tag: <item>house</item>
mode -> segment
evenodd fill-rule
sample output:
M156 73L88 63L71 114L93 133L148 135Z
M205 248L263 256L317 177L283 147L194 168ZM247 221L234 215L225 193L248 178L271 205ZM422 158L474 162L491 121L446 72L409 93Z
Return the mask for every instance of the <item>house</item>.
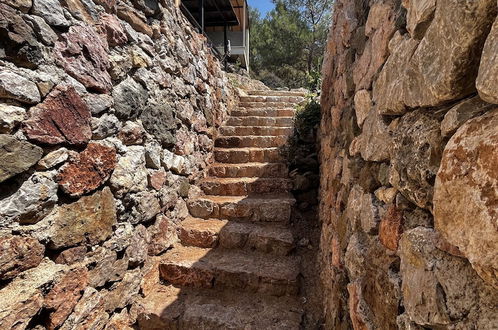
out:
M246 0L176 0L176 4L180 7L182 11L192 24L198 28L199 32L205 34L220 57L231 62L235 62L240 61L241 66L249 70L249 33L250 27L249 23L248 6Z

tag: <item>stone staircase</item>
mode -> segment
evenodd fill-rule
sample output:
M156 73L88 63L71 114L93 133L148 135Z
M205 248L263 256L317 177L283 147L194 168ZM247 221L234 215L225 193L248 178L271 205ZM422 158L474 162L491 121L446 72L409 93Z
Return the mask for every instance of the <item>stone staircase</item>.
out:
M288 226L295 201L290 193L291 183L288 177L288 169L280 150L291 133L295 106L303 100L303 94L297 92L255 91L240 100L239 108L233 112L215 142L215 162L208 170L206 178L199 183L204 195L189 203L190 217L181 223L178 234L181 243L165 254L158 263L158 274L163 282L145 300L145 312L139 319L139 328L147 329L299 329L304 314L299 302L299 261L292 253L295 244L292 232Z

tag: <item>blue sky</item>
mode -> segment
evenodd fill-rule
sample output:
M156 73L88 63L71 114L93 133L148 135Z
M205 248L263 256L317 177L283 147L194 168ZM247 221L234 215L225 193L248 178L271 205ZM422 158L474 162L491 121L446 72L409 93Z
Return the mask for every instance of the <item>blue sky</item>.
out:
M248 2L249 6L258 8L262 14L262 17L265 17L267 12L271 10L274 6L271 0L248 0Z

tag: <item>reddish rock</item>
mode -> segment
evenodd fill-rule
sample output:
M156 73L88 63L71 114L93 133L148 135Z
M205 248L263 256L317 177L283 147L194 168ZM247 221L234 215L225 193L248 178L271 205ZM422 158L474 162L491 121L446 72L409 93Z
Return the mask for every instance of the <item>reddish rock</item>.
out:
M337 237L333 237L332 242L332 264L334 267L341 268L342 266L341 255L341 251L339 239Z
M169 219L161 214L156 217L156 221L154 225L148 228L150 240L148 248L148 254L151 256L158 255L166 250L171 247L176 240L174 226L171 226Z
M163 170L158 170L149 175L149 185L153 188L159 191L163 186L166 181L166 172Z
M399 241L402 233L403 215L402 211L398 210L395 205L391 205L385 214L381 221L379 231L379 238L381 243L387 248L391 250L396 251L398 248Z
M117 4L117 0L94 0L93 2L100 5L109 13L115 13L116 11Z
M118 134L118 138L126 145L139 145L143 144L145 133L145 131L142 125L138 123L129 121L125 125Z
M350 318L352 322L354 330L368 330L373 329L369 321L368 323L368 318L365 314L369 311L368 307L363 299L362 294L362 289L361 284L357 282L352 283L348 284L347 289L349 294L349 298L348 302Z
M33 238L8 235L6 236L0 237L0 280L12 279L20 273L28 269L38 266L44 257L45 247Z
M66 274L50 291L45 298L45 307L51 311L46 328L50 330L56 328L62 324L72 312L78 301L81 297L83 291L87 285L88 281L88 273L85 267L79 269L73 270Z
M86 254L87 250L87 248L83 246L78 246L76 247L70 248L62 252L56 257L55 262L58 264L65 264L70 265L83 260Z
M89 89L104 93L108 93L112 88L111 78L107 70L110 66L108 55L108 45L93 28L87 25L75 25L69 28L69 32L65 33L60 36L60 41L56 42L54 51L57 62L64 68L67 73L76 79Z
M117 13L118 17L129 23L136 31L141 32L151 37L153 36L153 31L151 27L146 22L144 17L139 15L136 10L124 4L120 3L118 7Z
M65 143L72 145L85 145L90 139L92 135L91 126L91 114L89 109L80 96L72 86L57 86L47 97L44 102L29 110L29 119L23 123L23 127L24 131L29 139L46 144L55 145Z
M436 235L437 239L435 243L436 246L439 250L444 251L452 255L459 257L465 257L465 255L461 252L459 248L453 245L446 240L440 233L436 232Z
M57 177L57 180L63 191L72 196L79 196L92 191L96 189L108 180L116 165L117 160L116 153L114 148L101 145L96 143L92 143L72 161L62 167Z
M107 14L103 14L100 18L101 24L100 28L107 37L107 41L110 46L116 46L120 45L125 44L128 40L127 36L119 20L113 15Z

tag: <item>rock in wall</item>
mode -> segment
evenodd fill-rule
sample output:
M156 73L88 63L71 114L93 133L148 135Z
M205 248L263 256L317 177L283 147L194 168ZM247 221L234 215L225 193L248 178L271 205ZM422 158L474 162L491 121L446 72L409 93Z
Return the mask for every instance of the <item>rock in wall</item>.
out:
M321 143L321 188L320 197L322 281L325 288L326 329L492 329L498 324L496 309L498 301L498 130L497 39L497 2L493 0L441 0L437 1L387 0L338 0L335 4L333 19L323 69Z
M198 192L194 184L212 158L213 138L235 101L235 94L219 62L212 54L204 37L196 33L172 0L0 0L0 329L48 328L123 329L134 323L133 303L140 293L142 280L149 268L150 258L167 250L176 239L175 226L187 216L186 200Z

